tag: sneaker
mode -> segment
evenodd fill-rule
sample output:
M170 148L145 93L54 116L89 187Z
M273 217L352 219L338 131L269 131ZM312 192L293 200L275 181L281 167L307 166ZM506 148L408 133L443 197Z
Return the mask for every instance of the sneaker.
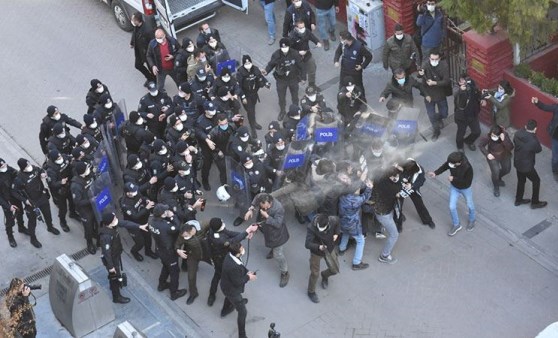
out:
M321 286L324 290L328 288L328 278L324 278L322 275Z
M385 239L386 237L386 235L381 232L376 232L375 234L375 238L378 239Z
M531 209L535 209L542 208L546 206L547 206L548 203L545 201L541 201L537 202L531 203Z
M282 288L284 287L288 284L289 278L290 276L288 272L282 272L281 275L280 280L280 284L278 285Z
M362 263L357 264L353 264L352 266L352 270L356 271L359 270L363 270L369 267L369 265L370 264L361 262Z
M274 44L276 39L274 37L270 37L267 42L269 44L267 45L272 45Z
M389 255L386 257L382 255L380 255L378 259L380 262L390 264L395 264L398 260L394 258L390 255Z
M310 300L314 303L319 303L320 301L316 293L314 292L309 292L307 293Z
M520 200L516 200L514 204L516 206L522 205L523 204L527 204L531 202L531 200L529 199L522 199Z
M448 236L450 236L450 237L455 235L458 231L462 230L462 226L460 225L456 225L458 226L453 226L451 230L448 232Z
M493 192L493 193L495 197L499 197L500 195L500 193L499 186L495 186Z
M475 227L476 223L476 221L470 221L467 226L466 229L469 232L473 231Z

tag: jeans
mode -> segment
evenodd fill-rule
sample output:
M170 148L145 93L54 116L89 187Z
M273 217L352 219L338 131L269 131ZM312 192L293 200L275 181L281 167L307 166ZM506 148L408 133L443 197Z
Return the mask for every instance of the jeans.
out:
M280 246L273 248L273 256L274 258L277 262L282 273L288 272L288 267L286 258L284 255L284 247L285 246L281 245Z
M554 174L558 174L558 139L552 138L551 140L552 160L551 158L552 167L552 171Z
M383 257L388 257L391 253L398 239L399 235L395 222L393 218L393 214L392 212L385 215L376 215L378 220L383 226L387 232L387 238L381 253Z
M446 98L437 101L433 101L429 102L425 100L425 104L427 113L430 121L435 131L439 131L440 127L439 126L439 122L443 119L448 118L448 103ZM438 113L436 113L436 106L438 109Z
M336 24L336 19L335 6L332 6L329 10L316 9L317 24L319 33L321 40L328 40L328 33L334 33Z
M474 204L473 199L472 187L467 188L463 189L457 189L452 185L450 189L450 194L449 207L452 220L454 226L459 226L460 222L459 223L459 218L457 210L457 203L459 195L462 195L466 200L467 205L469 213L469 222L475 221L475 208Z
M532 192L531 203L539 203L540 182L540 178L536 170L533 168L530 172L524 173L517 171L517 176L518 180L515 201L519 201L523 199L526 179L529 179L532 183L533 187Z
M265 20L267 24L268 30L268 34L270 38L275 39L276 33L275 23L274 6L274 2L268 3L270 4L265 4L265 0L260 0L260 4L264 10L264 14Z
M364 249L365 241L364 235L360 234L355 236L347 234L348 233L342 233L341 241L339 245L339 250L344 252L347 248L349 237L353 237L356 241L356 247L354 256L352 262L353 265L357 265L361 263Z
M497 187L499 182L503 176L507 175L511 170L511 155L498 160L494 159L495 160L487 160L491 171L491 177L494 187Z

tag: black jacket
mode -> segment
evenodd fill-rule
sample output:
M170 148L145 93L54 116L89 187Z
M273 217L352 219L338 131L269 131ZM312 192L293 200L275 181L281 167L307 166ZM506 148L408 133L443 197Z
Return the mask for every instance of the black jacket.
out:
M417 82L415 78L411 76L406 76L406 80L402 87L395 78L396 77L392 77L390 82L388 82L384 90L380 96L387 99L391 95L393 99L395 99L401 103L405 106L409 107L413 107L413 87L421 90L421 86L419 82Z
M271 248L279 247L287 242L289 238L289 233L284 219L285 215L285 210L281 203L275 198L267 212L270 218L264 219L257 218L263 222L260 227L260 229L264 236L266 247ZM252 203L256 210L258 215L260 210L259 195L256 195Z
M80 129L83 125L79 122L69 117L65 114L61 114L60 120L55 120L49 117L50 116L45 116L42 121L39 134L40 144L43 154L48 154L48 148L47 146L49 138L52 134L52 129L56 123L62 123L67 133L71 130L69 129L68 125L73 126Z
M552 121L548 124L547 129L549 136L555 139L558 139L558 104L545 104L540 101L536 102L536 106L540 109L544 111L553 113Z
M374 186L372 190L371 200L374 212L379 215L385 215L393 211L397 199L396 195L401 189L401 183L399 182L395 183L385 174L374 181Z
M249 235L244 231L240 232L230 231L232 230L225 229L219 232L215 232L210 228L207 237L208 242L211 256L213 260L219 259L223 259L227 254L228 250L224 243L239 243Z
M149 42L149 43L146 55L147 55L147 62L151 70L155 65L160 70L162 70L161 56L160 47L157 41L154 39ZM176 56L180 47L180 46L177 40L170 36L167 36L166 39L169 44L169 52L174 56ZM174 67L174 62L173 65Z
M283 37L288 37L289 34L295 26L297 20L303 20L307 29L310 30L312 24L316 25L316 19L315 14L310 5L305 1L303 1L301 7L297 8L292 4L287 8L284 19L283 28Z
M177 255L174 246L177 237L179 232L179 222L176 216L174 216L170 219L158 217L151 215L148 220L149 228L157 247L158 253L163 263L168 264L172 263L176 259Z
M469 122L473 121L477 119L481 108L480 104L481 98L481 94L474 84L469 84L466 90L461 90L459 87L455 87L453 91L455 112L454 117L456 122L461 121L465 122Z
M516 132L514 136L514 142L515 146L514 151L514 166L518 172L527 173L533 170L535 165L535 158L536 154L542 151L542 147L536 135L525 130L526 129L521 129Z
M33 169L31 172L25 172L21 171L18 173L14 182L13 191L14 196L23 203L27 200L34 204L40 204L49 199L49 194L41 179L41 174L45 172L38 167L32 165Z
M312 254L317 255L322 257L326 254L318 248L321 245L326 245L328 252L332 252L335 247L335 243L333 239L334 235L340 235L339 222L339 218L336 216L329 216L329 224L328 228L321 233L313 223L308 225L305 243L305 247L310 250Z
M9 210L10 206L12 205L12 201L18 200L13 196L12 192L13 187L12 186L17 176L18 171L12 167L8 166L6 172L0 172L0 206L5 210Z
M262 75L260 70L258 67L254 66L249 70L242 66L237 69L236 78L240 88L242 92L245 96L256 96L257 98L257 93L260 88L270 85L266 78Z
M85 178L81 176L74 176L71 181L70 189L72 194L72 198L77 212L83 218L88 218L93 215L93 211L88 193L90 188L93 183L93 179L91 175Z
M249 281L248 270L243 264L238 264L233 258L230 253L224 258L223 268L222 272L220 285L222 291L225 296L229 297L241 294L245 291L244 290L245 284Z
M155 39L154 33L147 24L143 23L140 27L134 27L131 38L130 44L134 49L135 57L143 61L147 61L147 52L150 41Z
M51 192L54 196L68 196L70 190L70 186L72 175L71 168L70 164L71 160L69 156L62 155L64 160L62 164L58 164L49 159L46 165L47 183ZM66 178L67 180L65 184L62 183L62 179Z
M301 77L302 67L301 63L301 59L297 51L293 48L289 48L289 50L286 55L279 49L272 54L271 59L267 65L265 69L266 73L271 72L274 68L273 76L278 80L285 80L289 81L294 80L299 81Z
M424 75L421 77L419 74L418 76L422 78L422 91L425 97L430 96L433 102L441 100L446 98L449 89L451 92L451 82L448 63L444 60L440 60L438 65L435 67L433 67L428 60L423 63L422 67L424 70ZM428 86L426 82L428 79L433 80L437 82L437 84L433 86Z
M111 228L106 226L99 230L99 234L101 246L103 262L108 270L116 267L120 268L120 256L123 251L123 247L121 241L118 227L123 227L129 230L138 230L140 225L136 223L129 221L119 219L117 225Z
M453 180L451 181L451 185L458 189L466 189L470 187L472 183L473 177L473 168L466 157L464 156L461 164L455 168L450 168L447 161L442 164L434 173L438 175L449 169L450 171L450 175L453 176Z
M140 224L146 224L148 220L150 214L150 210L146 208L148 199L139 193L133 197L129 197L125 194L120 198L119 202L122 212L124 219L130 221Z
M334 62L338 62L341 58L341 72L347 75L353 74L354 75L360 75L367 66L372 61L373 57L372 53L358 40L354 40L349 47L340 43L337 48L334 55ZM358 65L362 67L360 71L358 71L354 68Z

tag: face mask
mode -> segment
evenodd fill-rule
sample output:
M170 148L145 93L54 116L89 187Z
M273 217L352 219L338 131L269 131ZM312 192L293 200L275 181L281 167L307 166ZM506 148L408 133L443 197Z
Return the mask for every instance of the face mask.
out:
M245 164L244 167L249 170L250 169L252 169L254 165L255 164L251 163L249 164Z
M226 102L227 100L228 102L229 98L228 96L223 96L225 97L221 97L221 100Z
M61 118L61 114L57 113L58 114L54 114L52 117L52 119L57 121Z
M137 195L137 192L131 192L130 191L129 196L133 198L134 197Z
M306 29L305 27L301 28L297 28L298 33L303 34L305 33Z
M505 91L503 88L499 88L498 91L499 94L502 95L506 92Z
M276 149L280 151L284 150L285 149L285 145L283 144L281 145L276 145Z
M439 62L439 60L430 60L430 62L431 66L435 67L438 66Z
M250 70L251 69L253 65L250 63L246 63L244 66L244 67L246 70Z
M296 8L300 8L302 4L302 1L297 1L299 2L293 2L293 3Z
M372 151L373 156L378 157L380 157L382 155L382 151Z
M142 168L142 162L138 162L133 168L136 170L138 170Z
M190 170L186 170L188 171L179 171L179 174L182 176L186 176L190 174Z
M186 93L181 91L180 92L179 90L178 95L183 98L186 97Z
M184 240L188 240L192 238L192 235L191 237L188 233L188 235L183 236Z
M240 140L243 142L247 142L249 140L249 136L244 136L246 137L240 137Z
M90 144L87 140L86 142L82 144L82 146L84 149L88 149L90 146Z
M190 45L185 49L189 52L192 53L194 51L195 47L191 45Z
M88 126L92 129L98 128L97 127L97 122L94 122Z
M160 156L161 155L165 155L167 152L167 148L165 147L163 147L162 150L159 151Z
M404 85L406 81L406 79L404 78L400 79L397 79L398 84L400 85Z
M395 38L398 40L402 40L404 36L404 34L395 34Z
M448 166L451 168L455 168L458 166L456 164L452 163L448 163Z
M141 117L140 116L136 122L137 125L142 125L144 122L143 118Z
M209 28L203 30L204 34L210 34L211 33L211 29Z
M8 167L6 166L2 167L0 167L0 172L6 172Z
M289 47L282 47L281 50L284 54L287 54L289 50Z
M225 83L229 82L231 78L229 77L231 76L223 76L222 79Z
M150 95L155 97L156 96L158 95L158 90L157 90L153 92L150 92Z
M245 253L245 249L243 248L242 247L239 253L240 253L240 256L243 256Z
M104 86L100 86L102 87L98 87L96 90L97 93L103 93L104 91Z
M228 129L228 124L224 125L219 125L219 128L224 131Z
M209 42L208 44L211 48L215 48L217 45L217 41L211 41L213 42Z
M66 137L66 133L64 132L62 133L57 135L57 137L61 139Z
M299 115L294 115L296 116L292 116L291 119L298 120L300 120L301 116Z
M310 101L316 101L316 99L317 95L315 94L313 95L311 95L307 96Z
M173 189L169 190L172 192L176 192L178 190L178 186L176 184Z
M59 165L63 163L64 162L63 158L59 158L54 161L54 162Z
M104 107L108 109L110 109L112 107L113 103L111 102L109 102L105 104Z
M215 116L216 112L217 111L206 111L206 115L211 118L211 117Z
M164 42L164 38L159 39L158 37L157 40L156 38L157 43L162 44Z
M202 82L206 80L206 76L201 76L203 77L197 76L196 76L199 81Z
M29 165L24 169L24 172L31 172L33 168L31 167L33 166Z
M498 141L500 138L497 136L491 136L491 140L494 141Z
M430 12L434 12L436 8L436 6L434 5L427 5L427 10Z
M87 168L83 175L85 178L85 176L89 176L91 171L89 170L91 169Z
M207 61L206 56L202 56L201 58L200 56L200 62L204 63L205 62Z
M348 86L346 87L349 92L352 92L354 89L354 85L350 85L352 86Z
M181 123L177 125L175 125L175 129L178 131L182 131L183 129L183 124Z

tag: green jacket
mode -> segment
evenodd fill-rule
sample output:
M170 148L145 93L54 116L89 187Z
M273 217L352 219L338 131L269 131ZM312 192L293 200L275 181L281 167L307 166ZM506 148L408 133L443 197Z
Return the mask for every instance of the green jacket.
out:
M418 50L414 42L412 37L408 34L404 34L401 46L397 43L395 36L391 36L386 42L384 46L382 58L383 64L384 69L388 70L388 65L392 70L392 71L398 68L403 68L404 70L410 67L412 62L411 57L412 53L416 53L418 58Z
M511 99L516 95L514 91L511 95L505 94L505 96L501 102L497 100L492 96L488 99L493 105L494 110L493 111L493 120L494 124L507 128L511 126L509 103L510 105Z
M207 244L203 243L207 234L209 230L209 222L205 222L201 225L201 229L191 238L187 240L179 235L175 243L175 249L181 249L185 250L187 255L192 258L198 260L208 260Z

